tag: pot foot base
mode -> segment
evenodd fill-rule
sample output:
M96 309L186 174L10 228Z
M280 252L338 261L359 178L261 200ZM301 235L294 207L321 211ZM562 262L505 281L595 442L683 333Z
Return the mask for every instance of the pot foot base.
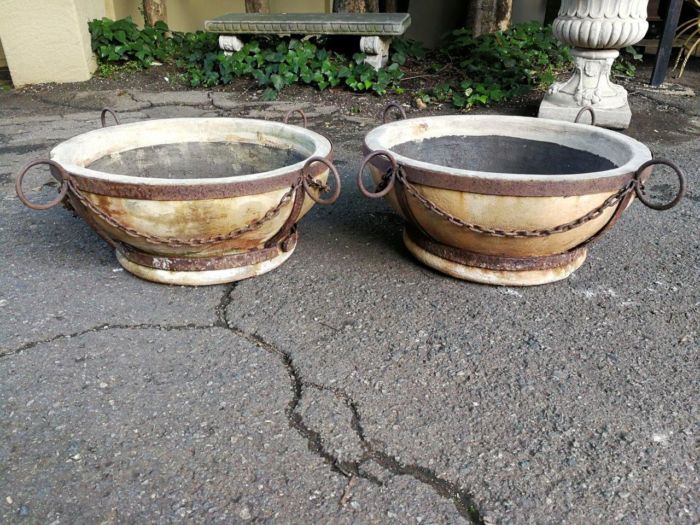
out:
M286 261L294 251L297 239L296 234L285 243L284 250L281 245L240 253L214 257L182 258L155 257L122 245L116 249L117 260L124 269L142 279L163 284L193 286L213 285L229 283L261 275L275 269Z
M422 263L436 270L456 278L484 284L504 286L532 286L550 283L565 279L584 263L587 253L586 248L578 248L568 252L551 256L520 258L489 256L461 250L440 244L411 229L405 229L403 236L405 246Z

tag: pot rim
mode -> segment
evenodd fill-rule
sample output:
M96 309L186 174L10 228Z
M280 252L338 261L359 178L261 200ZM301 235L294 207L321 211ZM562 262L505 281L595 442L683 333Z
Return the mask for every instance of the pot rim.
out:
M365 135L364 148L367 153L379 150L388 150L400 165L426 173L432 172L444 176L457 179L478 179L486 181L517 183L576 183L628 176L636 172L640 165L652 158L650 150L641 142L617 132L593 126L549 119L530 117L494 115L439 115L399 120L384 124L373 129ZM408 130L402 128L408 124L416 126L424 126L426 131L431 124L440 123L454 134L454 129L444 125L444 121L473 122L468 130L459 128L458 132L475 130L477 133L463 133L463 136L482 136L493 135L495 125L499 131L497 135L552 142L532 135L539 129L558 134L560 138L581 138L585 132L596 140L608 140L620 147L626 148L629 157L627 161L615 168L608 170L570 174L543 174L490 172L448 167L407 157L396 152L392 148L408 140L401 140L409 135ZM422 138L448 136L446 132L413 139L418 141ZM388 143L387 138L392 133L401 139ZM570 143L562 142L560 144L571 147ZM592 153L600 155L599 150ZM422 183L429 184L425 179Z
M101 128L78 135L55 146L50 153L50 158L60 164L66 171L87 181L91 179L120 185L175 187L219 186L229 184L255 183L261 181L271 182L278 178L285 178L291 173L301 171L309 159L316 156L327 158L331 155L332 145L329 139L309 129L280 122L257 119L226 117L189 117L146 120ZM170 179L117 174L91 169L84 166L106 155L149 146L190 142L235 142L227 139L226 129L229 138L234 135L241 137L249 136L254 144L271 145L260 140L260 135L278 139L278 145L298 145L305 141L308 148L304 159L296 163L267 171L243 175L192 179L182 178ZM160 132L168 140L148 140L149 133ZM213 127L217 133L206 135L204 127ZM194 140L181 140L189 136ZM114 147L118 146L126 143L127 147ZM195 135L202 132L201 138Z

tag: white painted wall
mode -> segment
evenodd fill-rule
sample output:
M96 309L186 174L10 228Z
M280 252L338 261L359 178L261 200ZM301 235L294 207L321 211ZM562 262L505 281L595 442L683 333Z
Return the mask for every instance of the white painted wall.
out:
M4 50L4 54L15 86L38 83L83 81L89 79L95 68L95 60L92 54L87 23L90 19L103 17L105 13L104 1L84 0L0 0L0 36Z

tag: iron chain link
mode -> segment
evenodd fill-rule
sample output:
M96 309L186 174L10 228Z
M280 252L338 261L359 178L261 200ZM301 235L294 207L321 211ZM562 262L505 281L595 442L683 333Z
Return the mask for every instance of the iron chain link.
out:
M71 193L80 201L83 206L92 212L109 225L131 237L141 239L153 244L166 245L170 247L192 247L232 240L252 231L258 230L265 224L279 215L282 209L292 200L295 193L302 183L304 175L299 178L281 198L277 205L269 210L261 217L240 228L233 230L228 233L205 238L198 238L181 240L145 234L121 223L101 210L88 199L77 187L73 179L69 174L67 183ZM327 185L308 177L307 184L323 193L329 189Z
M608 208L618 205L630 192L634 191L638 183L634 178L614 194L610 196L599 206L582 216L572 221L554 227L530 230L507 230L496 228L492 228L464 221L444 210L420 193L408 180L400 166L396 171L389 169L375 191L380 191L386 187L392 177L396 177L408 193L412 195L423 207L441 217L457 227L463 228L475 233L483 234L495 237L510 238L531 238L544 237L559 233L563 233L574 229L601 216Z

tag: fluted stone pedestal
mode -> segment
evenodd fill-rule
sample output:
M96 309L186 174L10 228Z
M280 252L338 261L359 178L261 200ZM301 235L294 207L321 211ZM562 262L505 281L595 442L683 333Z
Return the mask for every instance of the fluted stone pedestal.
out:
M643 38L648 28L646 20L647 0L562 0L560 11L553 25L554 35L561 41L573 47L572 53L576 63L574 75L568 81L556 83L549 89L540 106L538 117L548 118L573 122L582 107L592 106L595 112L597 125L612 128L623 129L628 127L631 119L631 113L625 89L610 80L612 64L619 55L619 49L634 44Z

